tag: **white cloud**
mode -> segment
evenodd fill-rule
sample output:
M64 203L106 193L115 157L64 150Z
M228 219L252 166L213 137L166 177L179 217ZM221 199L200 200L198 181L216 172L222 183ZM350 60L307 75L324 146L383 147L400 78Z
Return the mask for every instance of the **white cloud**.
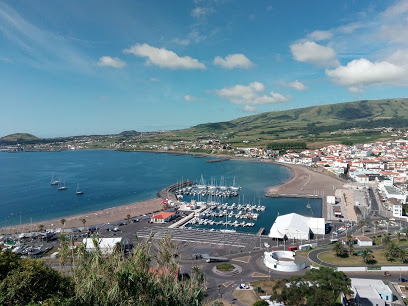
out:
M287 82L281 82L282 85L288 87L290 87L297 90L301 91L307 89L307 87L301 82L297 80L294 80L296 81L285 83Z
M243 109L245 112L254 112L256 111L256 107L248 105L245 105Z
M386 61L376 62L372 62L364 58L356 60L354 60L348 63L347 66L341 66L331 70L326 70L326 75L330 77L337 84L348 87L350 91L356 90L352 88L360 88L363 86L387 84L396 84L401 83L401 80L405 77L406 73L405 69L401 67Z
M204 69L206 68L204 64L199 62L199 61L188 56L180 57L174 52L163 48L159 48L153 47L145 43L146 44L137 44L129 48L124 50L125 53L130 53L142 57L147 57L147 64L155 65L163 68L176 69Z
M198 99L194 96L190 95L185 95L184 97L185 101L194 101Z
M389 25L384 25L381 27L379 35L386 40L398 43L408 44L408 22L405 22L405 23Z
M101 57L100 57L98 62L97 65L100 66L106 66L116 68L122 68L126 66L126 63L118 58L119 57L115 57L113 58L109 56L103 56Z
M383 15L387 17L394 17L405 13L408 12L408 1L406 0L402 0L397 3L391 6L384 11Z
M253 64L245 55L241 54L231 54L227 56L224 59L220 57L219 56L215 57L213 62L214 64L222 67L227 69L231 69L238 68L247 69L252 68Z
M333 33L329 31L325 31L317 30L307 35L307 38L313 41L319 41L331 39L333 37Z
M338 66L339 63L336 57L336 52L332 48L320 45L310 41L295 43L290 46L291 51L294 57L297 61L309 63L322 67L329 67Z
M265 88L263 84L259 82L251 82L248 86L242 85L237 85L230 87L226 87L222 89L214 91L216 95L225 99L229 100L232 104L251 105L257 105L273 103L279 103L288 101L289 97L284 96L278 93L270 92L270 95L260 95L260 93L265 92Z
M192 10L191 15L192 17L199 18L207 16L214 13L216 11L212 8L204 7L197 7Z
M158 82L161 80L159 78L151 77L149 80L152 82Z
M81 47L76 46L77 41L41 28L36 25L31 23L11 7L4 2L0 0L0 34L3 34L5 38L19 47L22 53L13 52L11 55L14 61L21 61L36 68L53 70L58 69L88 72L92 65L92 60L83 52ZM2 56L8 56L2 48Z
M349 92L354 94L358 94L363 92L363 89L359 87L355 87L353 86L348 88Z

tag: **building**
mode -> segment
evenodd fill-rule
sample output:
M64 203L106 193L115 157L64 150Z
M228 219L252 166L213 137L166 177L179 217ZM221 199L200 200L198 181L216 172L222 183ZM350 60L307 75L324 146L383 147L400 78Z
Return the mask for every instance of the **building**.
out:
M110 254L114 251L118 244L118 243L122 245L123 246L127 243L125 239L121 237L116 238L85 238L84 237L83 241L85 248L87 252L92 252L96 250L96 247L99 246L98 247L102 254L107 255L105 254ZM95 246L94 239L97 243L97 245L98 246Z
M314 235L318 234L323 235L325 234L325 218L320 218L306 217L295 213L285 214L287 215L278 216L275 221L271 228L270 232L268 236L272 238L283 239L285 238L290 239L295 238L293 239L307 240L310 238L311 234Z
M156 214L151 217L151 221L149 222L156 223L162 223L171 221L174 217L175 216L175 212L161 212L157 214Z
M363 306L367 305L373 305L384 306L389 303L393 302L393 295L391 289L380 280L372 279L367 279L351 278L351 288L354 293L355 304Z
M403 215L403 208L402 204L398 203L396 203L392 205L393 217L402 217Z
M361 247L372 246L373 246L373 241L369 237L363 236L356 236L355 238L357 242L357 245Z

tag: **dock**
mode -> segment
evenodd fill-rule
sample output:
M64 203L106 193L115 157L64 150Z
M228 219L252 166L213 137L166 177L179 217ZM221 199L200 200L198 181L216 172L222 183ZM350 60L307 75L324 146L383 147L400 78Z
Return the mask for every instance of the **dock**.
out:
M262 226L256 234L256 236L260 236L263 235L264 231L265 233L265 228L263 227Z
M323 197L318 195L314 195L290 194L284 194L272 193L268 193L264 195L265 197L276 198L309 198L314 199L321 198Z

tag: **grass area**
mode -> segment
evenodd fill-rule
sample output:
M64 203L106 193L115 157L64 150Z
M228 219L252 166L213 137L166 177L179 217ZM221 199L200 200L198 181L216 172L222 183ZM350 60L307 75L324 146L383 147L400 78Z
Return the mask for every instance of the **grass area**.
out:
M242 290L238 289L233 292L233 297L238 300L241 304L246 305L252 305L259 299L256 295L252 290Z
M372 250L374 258L371 262L371 264L365 264L363 258L358 255L353 255L349 257L341 258L343 257L337 257L333 251L324 252L319 255L319 259L327 263L342 266L352 266L356 265L363 266L368 265L366 266L375 265L389 265L402 264L400 260L388 261L384 254L384 250Z
M259 280L261 281L256 281L251 283L252 287L253 285L254 290L257 290L258 286L259 287L266 293L262 293L262 295L271 295L273 291L272 289L273 287L277 282L276 280Z
M223 272L230 272L234 270L234 266L232 264L226 263L221 263L223 264L218 264L216 267L217 270Z

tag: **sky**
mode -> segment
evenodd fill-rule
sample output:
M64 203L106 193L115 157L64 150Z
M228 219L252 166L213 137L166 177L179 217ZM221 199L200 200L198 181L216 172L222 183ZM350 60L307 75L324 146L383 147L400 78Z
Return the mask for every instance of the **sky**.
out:
M0 137L19 132L25 132L44 137L118 133L125 130L148 131L181 129L203 123L226 121L241 117L260 113L359 100L408 97L408 1L358 0L339 1L269 0L176 0L128 0L109 1L84 0L0 1Z

